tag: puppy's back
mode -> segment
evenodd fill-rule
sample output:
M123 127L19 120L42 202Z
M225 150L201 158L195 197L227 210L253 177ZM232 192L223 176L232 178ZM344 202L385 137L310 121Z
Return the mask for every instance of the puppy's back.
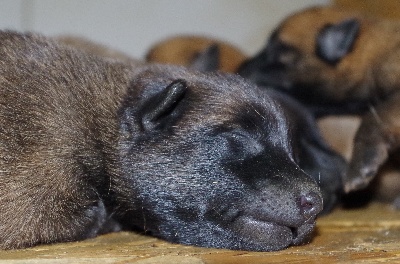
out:
M30 34L24 35L11 32L0 32L0 212L0 248L15 248L50 242L74 240L95 235L105 218L105 206L102 202L102 189L109 169L105 164L110 163L106 159L113 159L112 147L116 124L115 113L128 81L129 70L122 64L110 64L75 50L64 48L42 37Z

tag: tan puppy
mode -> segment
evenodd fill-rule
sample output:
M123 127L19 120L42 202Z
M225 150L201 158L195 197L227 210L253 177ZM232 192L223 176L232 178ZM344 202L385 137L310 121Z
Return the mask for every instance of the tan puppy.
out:
M212 52L211 53L208 59L219 58L219 62L213 62L216 64L217 68L225 72L234 73L246 58L246 55L238 48L232 45L222 41L206 37L196 36L189 36L183 35L181 36L173 37L160 42L154 45L150 50L146 56L146 60L149 62L165 63L179 65L187 66L187 67L197 63L197 58L204 53ZM195 68L199 68L195 64Z
M253 58L245 63L241 70L244 76L248 72L254 73L250 77L255 83L261 83L269 76L273 74L280 77L276 82L280 87L300 100L311 108L318 115L341 113L364 113L361 124L355 139L353 155L345 181L345 190L350 191L365 187L375 176L379 168L387 159L389 155L398 149L400 142L400 42L400 24L394 22L368 17L361 14L330 7L318 7L305 10L291 16L281 23L270 39L266 48Z

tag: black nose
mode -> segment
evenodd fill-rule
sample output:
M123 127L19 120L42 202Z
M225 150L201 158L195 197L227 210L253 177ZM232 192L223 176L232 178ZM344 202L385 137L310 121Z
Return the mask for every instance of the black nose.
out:
M301 195L299 201L300 210L305 219L315 218L318 213L323 209L323 204L321 196L314 192L311 192L305 195Z

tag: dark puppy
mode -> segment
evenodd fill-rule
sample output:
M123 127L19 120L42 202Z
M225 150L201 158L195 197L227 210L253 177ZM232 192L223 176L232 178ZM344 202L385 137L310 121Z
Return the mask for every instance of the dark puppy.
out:
M313 116L307 109L294 99L283 93L270 89L267 93L282 104L291 124L296 128L296 133L292 139L298 155L296 160L300 167L312 176L320 185L324 203L324 207L323 214L331 211L342 193L342 185L341 180L343 176L347 165L344 159L330 148L320 134L319 129ZM235 60L235 56L243 57L242 54L229 53L233 57L221 56L219 51L227 48L229 44L225 43L221 47L221 42L214 39L212 43L210 38L180 36L157 44L150 50L149 54L158 54L158 56L165 59L163 63L176 64L181 63L181 64L194 69L204 71L227 71L221 65L232 64ZM232 69L238 69L240 65L238 60L236 66ZM170 54L178 54L180 56L170 57ZM203 46L196 45L196 43L203 43ZM146 56L152 61L153 56ZM196 56L191 56L191 54L196 54ZM206 42L209 46L205 46ZM192 45L189 44L193 41Z
M400 23L376 19L359 14L330 7L308 9L293 15L284 21L271 37L266 48L242 67L241 74L261 84L273 74L279 77L276 82L283 90L301 100L315 110L316 115L350 113L364 113L360 127L355 137L353 155L349 169L345 178L345 189L349 191L365 187L377 173L378 169L387 159L389 155L400 147L399 118L400 108L399 104L400 70Z
M0 32L0 118L2 125L0 133L0 247L5 249L26 247L40 244L84 239L104 232L128 228L142 229L148 233L172 242L211 247L251 250L276 250L308 241L312 232L316 215L322 208L322 201L317 183L299 168L295 161L297 149L293 147L293 135L297 133L290 123L281 106L264 91L233 75L193 73L178 67L153 65L141 66L103 59L56 43L37 35Z

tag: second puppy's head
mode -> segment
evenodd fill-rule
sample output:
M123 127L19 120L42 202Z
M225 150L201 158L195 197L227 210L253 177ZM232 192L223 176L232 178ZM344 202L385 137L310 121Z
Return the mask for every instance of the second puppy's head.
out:
M317 107L322 105L325 107L336 106L336 110L350 108L345 111L359 111L360 102L368 101L371 97L376 96L375 85L372 79L371 66L385 49L387 35L385 32L386 26L377 22L358 13L345 11L334 7L315 7L292 15L282 22L271 36L265 48L258 54L243 64L239 71L241 75L260 85L278 87L311 107ZM336 112L334 108L328 111Z

